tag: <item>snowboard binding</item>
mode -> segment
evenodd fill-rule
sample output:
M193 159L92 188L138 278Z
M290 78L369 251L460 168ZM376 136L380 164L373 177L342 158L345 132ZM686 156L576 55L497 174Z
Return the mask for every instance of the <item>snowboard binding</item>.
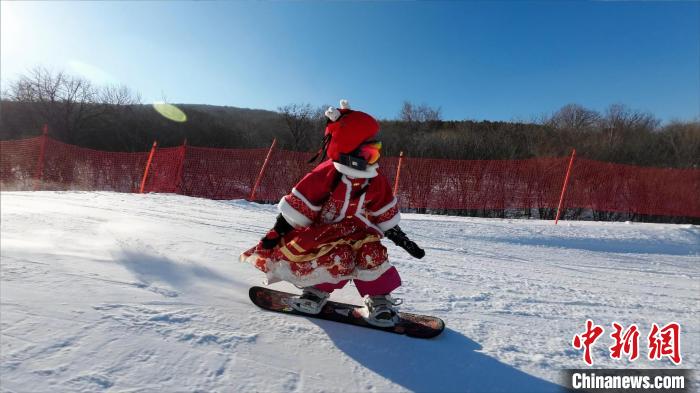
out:
M298 297L289 299L289 305L294 309L300 312L315 315L319 314L328 300L330 294L313 287L307 287L303 289L303 293Z
M395 307L403 303L403 299L395 299L388 295L381 295L379 296L368 296L364 298L366 312L367 316L363 316L366 322L377 327L392 327L399 322L398 309Z

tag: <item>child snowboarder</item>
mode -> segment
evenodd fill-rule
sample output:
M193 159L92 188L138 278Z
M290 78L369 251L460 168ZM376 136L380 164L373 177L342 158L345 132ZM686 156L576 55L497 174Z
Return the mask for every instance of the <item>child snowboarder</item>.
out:
M287 281L303 289L303 293L292 301L291 306L301 312L319 314L333 290L341 288L352 278L366 306L366 321L376 326L387 327L394 325L397 320L397 308L401 300L391 298L390 293L402 284L398 272L389 262L386 249L379 241L384 235L416 258L422 258L425 252L408 238L398 225L400 217L396 199L386 178L377 172L381 143L372 139L379 132L379 123L371 116L363 112L351 110L346 100L341 100L340 109L329 107L325 114L328 119L322 146L319 152L322 161L326 154L330 159L320 164L297 183L290 193L282 198L278 206L279 214L273 229L268 232L257 245L241 255L241 260L250 263L267 274L268 283Z

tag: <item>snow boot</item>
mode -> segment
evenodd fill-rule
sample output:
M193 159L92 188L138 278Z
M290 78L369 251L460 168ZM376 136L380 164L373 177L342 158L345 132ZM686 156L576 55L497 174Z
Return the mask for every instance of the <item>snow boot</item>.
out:
M397 306L403 303L402 299L394 299L388 294L386 295L372 296L368 296L364 299L367 314L364 318L369 324L380 327L393 327L399 320Z
M296 310L304 313L313 314L319 314L328 300L330 293L325 292L315 288L316 287L305 287L302 294L300 296L290 300L290 306Z

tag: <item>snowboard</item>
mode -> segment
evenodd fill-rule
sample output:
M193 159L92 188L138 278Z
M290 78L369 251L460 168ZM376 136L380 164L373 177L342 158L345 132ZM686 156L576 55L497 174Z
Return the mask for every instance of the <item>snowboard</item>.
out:
M361 313L365 307L331 301L327 302L319 314L310 314L297 311L289 305L290 299L298 295L256 286L249 289L249 297L254 304L263 309L281 313L321 319L404 335L416 338L431 338L437 336L443 331L445 326L443 321L436 317L399 312L399 322L391 327L377 327L366 322L363 318Z

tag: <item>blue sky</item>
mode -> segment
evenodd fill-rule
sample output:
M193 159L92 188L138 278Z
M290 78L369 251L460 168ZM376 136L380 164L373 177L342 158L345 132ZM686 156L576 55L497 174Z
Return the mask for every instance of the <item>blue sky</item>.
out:
M382 118L395 118L404 99L441 108L444 119L527 120L573 102L601 111L614 102L653 113L663 120L700 118L700 2L435 2L64 2L1 2L1 77L3 86L36 64L82 75L98 83L122 83L141 93L144 103L164 99L173 103L197 103L271 109L290 103L336 104L339 98L349 98L351 105Z

